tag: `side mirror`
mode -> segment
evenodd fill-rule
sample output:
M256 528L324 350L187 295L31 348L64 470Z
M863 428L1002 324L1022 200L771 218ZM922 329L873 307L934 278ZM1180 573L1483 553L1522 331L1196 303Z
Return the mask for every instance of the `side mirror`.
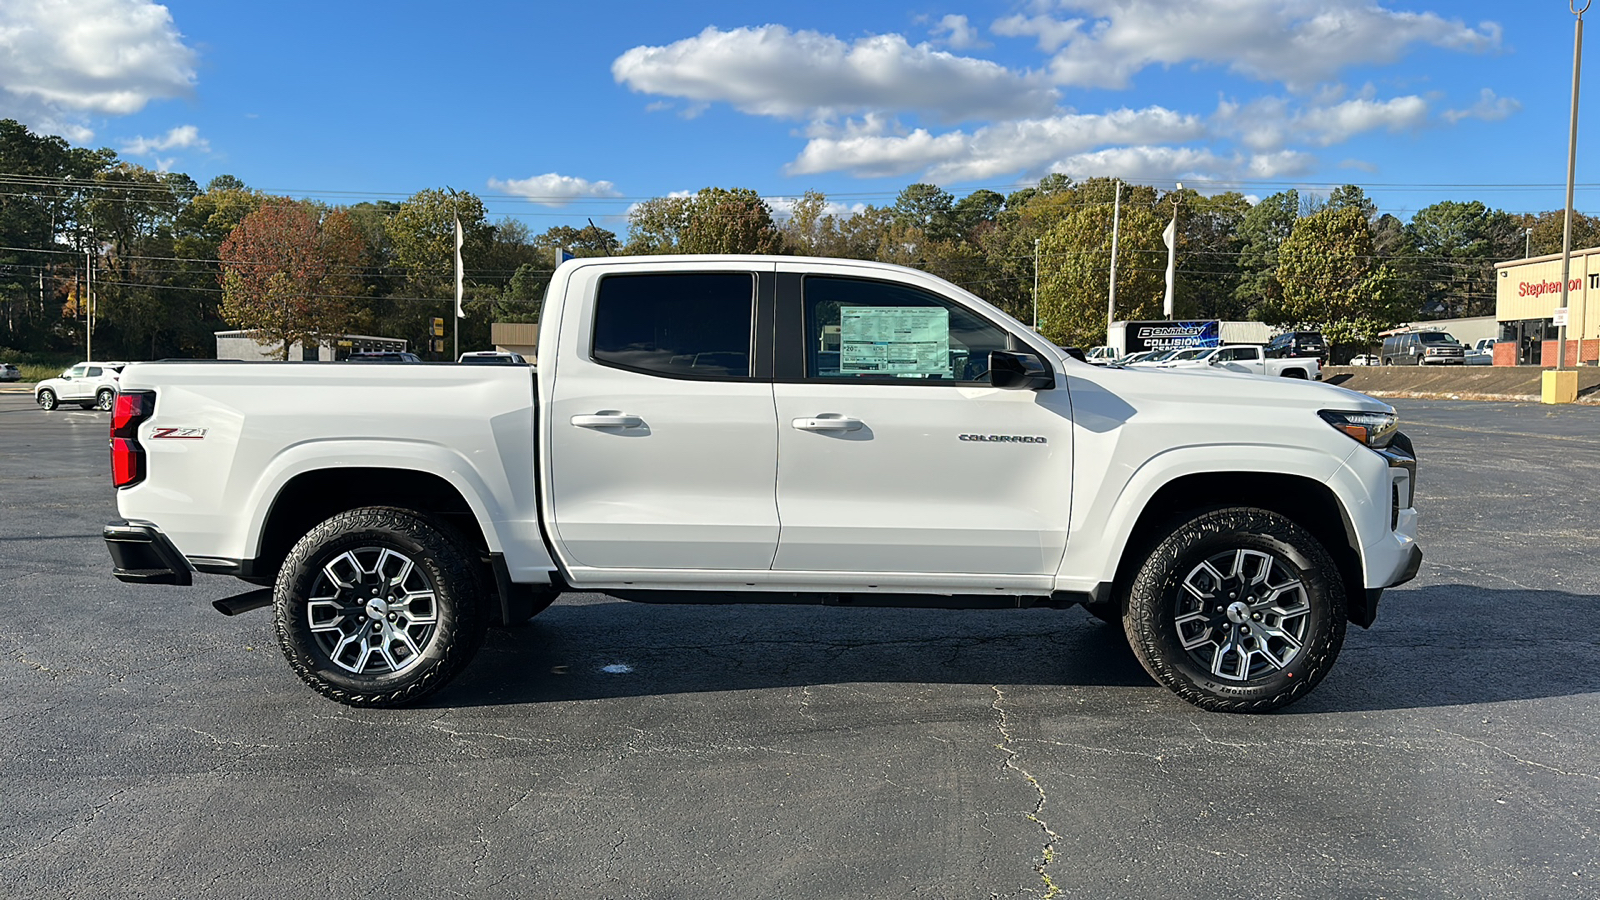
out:
M1408 354L1414 356L1418 354L1418 349L1415 345L1408 347Z
M1010 390L1041 390L1054 388L1055 383L1054 372L1033 354L1025 352L991 351L989 361L991 384L994 388Z

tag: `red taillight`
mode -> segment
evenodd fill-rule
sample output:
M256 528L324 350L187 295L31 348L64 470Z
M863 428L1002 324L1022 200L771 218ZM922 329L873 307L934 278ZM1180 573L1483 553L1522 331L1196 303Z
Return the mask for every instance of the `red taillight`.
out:
M144 451L137 441L138 426L154 413L155 393L147 391L131 391L118 394L115 404L110 432L111 462L114 485L119 488L134 485L146 476L146 460Z

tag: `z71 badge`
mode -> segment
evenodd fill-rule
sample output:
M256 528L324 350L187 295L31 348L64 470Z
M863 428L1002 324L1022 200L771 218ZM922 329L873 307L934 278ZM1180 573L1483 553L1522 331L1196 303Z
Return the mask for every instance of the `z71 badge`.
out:
M195 440L204 439L207 430L203 428L179 427L161 427L153 430L150 436L151 439L174 439Z

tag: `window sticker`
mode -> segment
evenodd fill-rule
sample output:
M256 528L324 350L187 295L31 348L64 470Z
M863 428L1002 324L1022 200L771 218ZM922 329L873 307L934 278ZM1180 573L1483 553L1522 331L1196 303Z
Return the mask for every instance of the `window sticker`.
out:
M847 307L840 309L840 347L839 370L841 374L871 374L907 377L952 377L949 331L949 310L937 307Z

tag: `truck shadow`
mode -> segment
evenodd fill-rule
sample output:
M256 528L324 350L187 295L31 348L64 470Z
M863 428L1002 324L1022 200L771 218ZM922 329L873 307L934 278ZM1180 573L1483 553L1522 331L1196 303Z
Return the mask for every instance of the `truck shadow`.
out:
M771 605L699 606L634 604L590 594L565 599L525 626L492 632L475 662L429 706L469 707L853 683L1056 685L1073 688L1162 690L1139 666L1118 627L1101 624L1079 609L1008 611L903 610ZM1495 590L1456 584L1387 592L1374 629L1351 628L1341 657L1328 679L1312 695L1285 711L1285 715L1445 706L1576 695L1600 691L1600 645L1592 625L1600 611L1600 597L1549 591Z

